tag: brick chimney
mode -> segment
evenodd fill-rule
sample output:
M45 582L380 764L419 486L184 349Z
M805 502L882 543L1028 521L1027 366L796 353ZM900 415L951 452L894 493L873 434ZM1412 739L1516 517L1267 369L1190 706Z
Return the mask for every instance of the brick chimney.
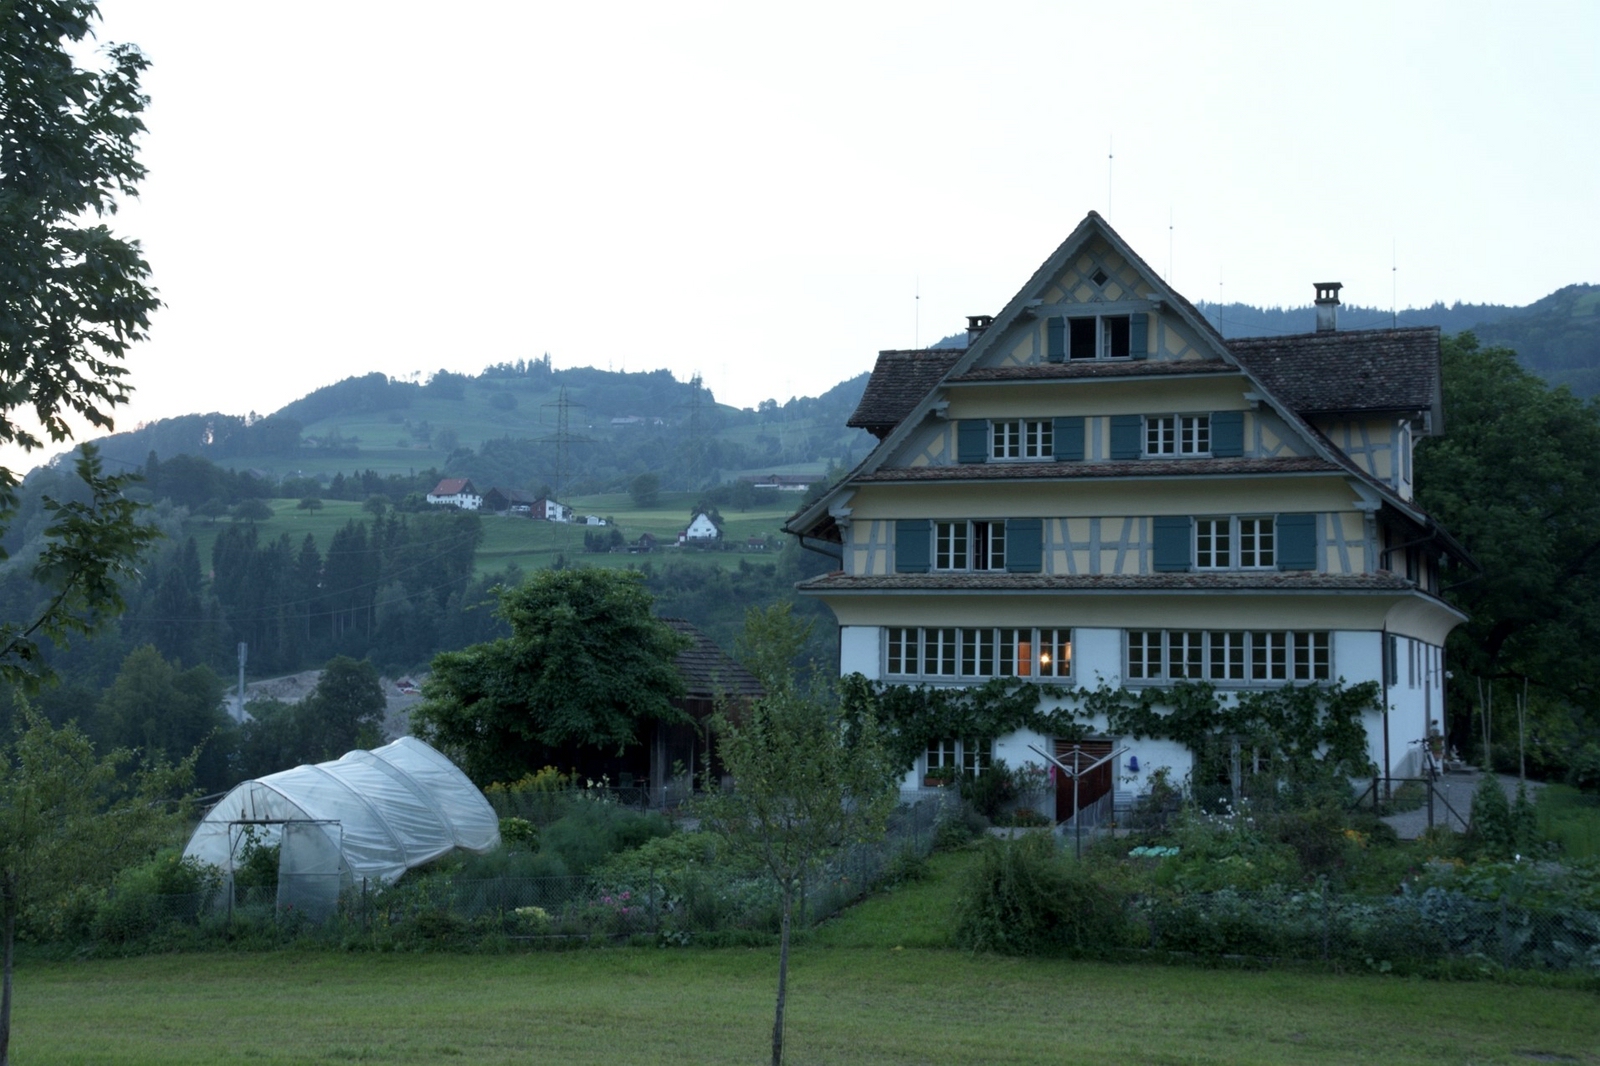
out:
M1316 332L1331 332L1337 330L1337 309L1340 305L1339 293L1343 283L1333 282L1314 283L1316 294L1315 304L1316 312Z
M968 317L968 344L969 348L993 323L994 317L989 315L966 316Z

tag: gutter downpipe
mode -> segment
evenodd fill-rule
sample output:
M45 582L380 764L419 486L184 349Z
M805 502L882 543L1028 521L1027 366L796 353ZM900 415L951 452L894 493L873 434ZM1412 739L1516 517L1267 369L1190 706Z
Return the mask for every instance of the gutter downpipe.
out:
M1390 645L1386 622L1380 633L1380 657L1382 705L1384 777L1384 799L1393 799L1391 772L1389 702Z

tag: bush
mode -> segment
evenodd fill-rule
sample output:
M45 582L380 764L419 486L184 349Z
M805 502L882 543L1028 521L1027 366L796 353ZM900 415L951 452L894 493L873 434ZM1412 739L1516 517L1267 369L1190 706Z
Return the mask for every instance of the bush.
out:
M1509 859L1515 856L1532 854L1538 846L1539 838L1536 813L1524 785L1519 785L1515 804L1508 803L1498 778L1491 774L1484 774L1473 796L1468 844L1476 855L1496 859Z
M604 802L581 802L573 805L568 814L545 829L542 834L542 851L560 856L572 874L584 875L612 854L639 846L654 838L669 835L671 825L659 814L643 814Z
M991 841L985 846L957 904L955 942L969 950L1011 955L1026 955L1056 953L1093 954L1126 944L1128 940L1127 899L1122 890L1099 881L1092 866L1065 858L1048 835L1030 835L1014 841Z
M523 818L512 816L499 819L499 830L503 844L510 849L537 852L539 848L540 832L538 826Z
M111 890L98 898L98 906L87 923L87 932L95 939L119 943L140 939L169 923L194 921L212 901L221 883L221 872L195 858L183 858L176 851L167 850L146 863L125 870L118 876ZM84 914L79 914L75 923L82 930Z
M960 783L961 795L977 812L992 822L997 820L1005 809L1017 796L1014 777L1003 759L996 758L981 774L961 777Z
M1573 758L1568 771L1568 783L1581 792L1592 794L1600 794L1600 744L1591 741L1583 746Z

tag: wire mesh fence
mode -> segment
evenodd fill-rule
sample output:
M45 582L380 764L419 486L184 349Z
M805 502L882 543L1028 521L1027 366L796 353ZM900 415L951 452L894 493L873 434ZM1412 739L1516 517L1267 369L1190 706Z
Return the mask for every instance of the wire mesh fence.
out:
M767 933L779 928L780 892L770 876L715 867L684 866L673 869L646 869L624 877L591 876L466 878L439 873L409 878L392 885L366 880L329 893L325 874L279 874L277 885L243 886L217 877L197 892L180 895L126 893L108 898L78 931L84 938L128 943L177 926L193 927L201 935L225 935L241 927L273 927L282 937L337 938L358 930L430 939L504 938L529 942L648 936L685 942L696 934L731 931ZM867 893L897 864L932 852L939 822L957 801L941 796L917 796L894 811L883 839L842 849L808 875L800 887L795 918L802 927L823 920Z

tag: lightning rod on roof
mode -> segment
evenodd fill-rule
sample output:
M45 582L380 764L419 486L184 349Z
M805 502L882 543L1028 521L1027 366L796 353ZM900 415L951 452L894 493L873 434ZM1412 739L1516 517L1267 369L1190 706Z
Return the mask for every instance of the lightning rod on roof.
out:
M1113 136L1108 135L1108 192L1106 210L1108 220L1112 214L1112 173L1114 155L1113 152Z
M917 274L914 285L914 339L913 350L920 350L920 275Z
M1397 314L1397 242L1392 238L1391 256L1392 260L1391 273L1391 288L1392 328L1397 328L1398 321Z

